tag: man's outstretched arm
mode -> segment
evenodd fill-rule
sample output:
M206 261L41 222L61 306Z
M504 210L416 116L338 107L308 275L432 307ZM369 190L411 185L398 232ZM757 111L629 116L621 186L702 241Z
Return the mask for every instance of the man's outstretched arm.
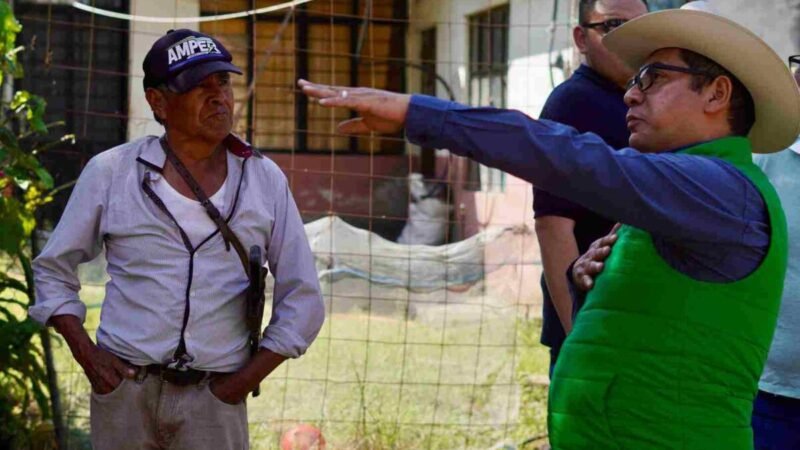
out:
M399 132L404 126L410 142L428 147L445 148L488 166L498 168L532 183L542 189L583 206L608 218L640 228L663 238L762 248L766 248L769 241L768 224L755 224L743 216L745 198L741 191L750 183L741 172L711 158L672 154L643 154L631 149L616 151L592 133L580 134L571 127L545 120L535 120L518 111L490 108L474 108L426 96L413 96L366 88L349 88L318 85L302 80L298 83L307 95L319 99L322 106L349 108L361 116L339 124L339 132L357 134ZM726 193L735 202L721 201L720 196Z

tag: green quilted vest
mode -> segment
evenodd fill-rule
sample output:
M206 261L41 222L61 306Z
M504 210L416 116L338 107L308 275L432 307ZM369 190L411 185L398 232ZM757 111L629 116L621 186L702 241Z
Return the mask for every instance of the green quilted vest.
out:
M748 139L729 137L692 147L680 153L720 158L734 165L754 183L765 200L771 224L771 243L765 259L755 272L734 283L699 282L675 270L659 256L648 233L626 225L619 230L619 238L560 353L550 388L549 427L553 449L645 449L662 448L712 450L752 449L751 413L759 379L768 353L777 318L786 267L787 249L786 223L779 198L763 173L752 162Z

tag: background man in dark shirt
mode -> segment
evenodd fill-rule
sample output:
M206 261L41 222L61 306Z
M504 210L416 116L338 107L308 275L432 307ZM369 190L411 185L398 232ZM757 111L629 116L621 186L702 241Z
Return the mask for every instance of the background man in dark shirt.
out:
M647 4L642 0L581 0L579 6L579 25L573 29L574 42L585 61L571 77L555 89L546 102L540 118L556 121L573 127L582 133L594 132L613 148L627 148L629 135L625 117L628 109L623 100L625 83L634 75L633 71L603 45L602 37L614 28L647 12ZM534 209L537 235L541 249L544 273L541 282L543 297L543 323L541 343L551 348L551 373L563 342L572 325L572 303L564 274L572 261L587 250L594 240L606 234L613 227L613 222L576 204L534 187Z

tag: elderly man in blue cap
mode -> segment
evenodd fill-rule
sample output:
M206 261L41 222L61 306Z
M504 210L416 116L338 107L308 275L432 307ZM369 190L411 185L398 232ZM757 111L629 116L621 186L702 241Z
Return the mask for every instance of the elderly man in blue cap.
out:
M91 383L91 438L95 449L195 449L248 448L248 435L245 397L284 360L301 356L316 337L325 315L313 258L298 211L284 175L274 163L231 134L234 102L229 73L241 74L225 47L212 37L190 30L172 30L155 42L143 62L145 95L156 118L167 130L162 137L149 136L115 147L92 158L81 174L60 221L34 265L38 302L28 312L35 320L58 329ZM267 264L275 279L271 323L257 339L250 339L246 322L246 292L251 282L240 249L254 247L264 251L256 266ZM108 265L108 282L95 344L82 326L87 310L79 298L78 264L94 259L104 247Z

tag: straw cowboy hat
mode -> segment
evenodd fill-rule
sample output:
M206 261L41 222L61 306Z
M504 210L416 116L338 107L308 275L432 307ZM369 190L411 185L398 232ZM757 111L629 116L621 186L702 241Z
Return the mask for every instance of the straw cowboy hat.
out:
M738 78L748 90L755 104L755 123L748 136L756 153L770 153L782 150L790 146L800 134L800 91L792 75L783 61L765 42L743 26L701 8L683 8L650 13L630 21L608 34L603 41L607 48L616 54L631 67L640 67L653 52L665 48L678 48L690 50L711 59L724 67Z

